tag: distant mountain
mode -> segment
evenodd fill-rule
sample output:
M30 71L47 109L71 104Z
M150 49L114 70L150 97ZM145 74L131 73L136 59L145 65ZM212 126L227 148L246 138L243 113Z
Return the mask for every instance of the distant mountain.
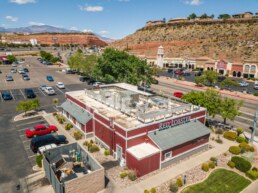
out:
M0 28L0 32L20 32L37 33L64 33L79 32L79 31L64 29L66 28L62 28L46 25L32 25L27 27L11 28Z
M49 25L32 25L27 27L11 28L6 28L0 27L0 32L4 33L8 32L17 33L30 33L34 34L43 33L81 33L81 31L75 30L71 30L63 28L51 26ZM111 43L115 40L110 38L99 36L101 35L95 34L98 38L107 43Z

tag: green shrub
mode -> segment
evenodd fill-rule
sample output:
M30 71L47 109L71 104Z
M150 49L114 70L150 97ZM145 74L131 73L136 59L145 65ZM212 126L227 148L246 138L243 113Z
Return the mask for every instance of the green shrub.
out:
M216 138L215 141L220 144L224 143L223 142L222 139L218 138Z
M100 150L98 146L95 144L91 144L90 147L88 146L89 147L89 151L92 153L96 152Z
M180 177L176 179L176 184L178 187L182 187L183 186L183 182L181 177Z
M169 188L169 190L173 193L179 192L178 191L178 187L176 183L170 183Z
M120 174L120 178L124 179L128 174L125 172L121 172Z
M36 163L40 169L41 167L42 169L42 164L43 156L44 155L40 154L36 156Z
M144 193L150 193L150 191L148 190L144 190Z
M208 167L212 169L215 168L215 162L213 161L211 161L207 164L210 166Z
M253 167L252 170L254 171L258 171L258 169L255 167Z
M105 157L106 156L110 155L110 150L105 150L104 153Z
M237 134L234 132L230 131L226 131L223 136L225 138L232 141L235 141L237 137Z
M92 144L95 142L91 139L90 142Z
M239 146L242 150L242 152L246 152L250 151L253 152L254 150L254 148L250 145L244 141L240 143Z
M235 163L235 167L239 170L245 173L246 172L250 170L251 168L251 163L247 160L241 157L237 156L233 156L231 159L231 161Z
M67 123L65 126L65 130L69 130L74 127L73 126L71 123Z
M61 115L57 115L56 117L59 123L62 124L65 122L65 118Z
M245 137L240 136L236 138L236 140L238 143L245 142L246 142L246 141Z
M89 142L87 141L86 140L83 144L84 146L88 146Z
M258 171L254 170L251 170L246 172L246 176L253 180L254 180L258 179Z
M52 116L53 114L53 116L57 116L57 112L53 112Z
M208 172L209 170L209 164L207 163L203 163L201 169L204 171Z
M229 148L229 152L236 155L240 154L241 150L241 148L237 146L232 146Z
M136 172L134 171L132 171L128 173L128 177L131 181L135 181L137 179Z
M76 131L75 133L74 131L74 137L76 140L80 140L81 139L83 135L80 131Z
M258 92L256 92L255 91L254 96L258 96Z
M231 161L230 160L227 164L230 168L234 168L235 167L235 163Z
M150 193L156 193L156 188L152 187L150 191Z
M215 162L215 161L219 160L215 157L211 157L210 160L211 161Z

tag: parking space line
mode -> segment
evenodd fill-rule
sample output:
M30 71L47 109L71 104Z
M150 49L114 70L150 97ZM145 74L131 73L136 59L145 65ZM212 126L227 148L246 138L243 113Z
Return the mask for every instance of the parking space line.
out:
M10 89L10 93L14 100L16 100L11 90Z
M16 125L16 127L18 127L31 124L35 123L44 122L46 121L43 120L37 120L39 121L34 121L28 122L21 124Z
M27 98L25 96L21 90L22 89L19 89L25 100Z
M35 157L37 154L34 154L36 155L28 156L28 158L30 158Z
M69 91L71 90L66 87L65 88L65 89Z
M45 97L46 95L39 87L38 89Z
M63 94L64 94L64 92L60 90L56 85L55 87L56 89Z
M29 140L24 140L26 141L21 141L24 143L31 141Z
M25 128L17 130L18 131L22 131L27 129L29 128ZM24 135L19 135L22 136Z

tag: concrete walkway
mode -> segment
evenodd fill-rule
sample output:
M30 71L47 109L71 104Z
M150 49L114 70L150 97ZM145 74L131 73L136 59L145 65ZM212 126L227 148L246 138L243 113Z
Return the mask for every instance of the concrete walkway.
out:
M246 189L241 192L242 193L257 193L258 191L258 180L256 180L256 181L249 185Z
M215 157L218 156L224 152L226 152L230 146L235 145L235 142L230 141L225 139L223 139L223 144L219 144L213 141L210 141L210 144L215 147L194 157L190 159L184 161L178 164L173 167L169 168L168 169L150 177L121 191L123 192L121 193L129 193L133 192L136 193L140 193L144 192L145 189L151 189L152 187L156 187L172 179L181 174L183 174L187 171L209 160L211 156Z

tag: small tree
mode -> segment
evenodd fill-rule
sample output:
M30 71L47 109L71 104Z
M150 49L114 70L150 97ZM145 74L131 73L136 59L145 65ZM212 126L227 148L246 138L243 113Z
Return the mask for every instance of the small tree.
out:
M231 99L226 97L222 99L219 109L220 114L224 120L224 124L226 124L226 121L227 119L234 120L235 117L239 115L240 115L240 114L239 110L243 103L243 101L238 102L233 99Z
M237 131L237 136L241 135L244 131L242 128L237 128L236 133Z
M54 98L53 101L53 103L56 107L58 105L59 101L59 99L58 98Z
M25 114L26 117L27 113L26 115L27 111L32 110L32 105L30 104L33 104L29 101L20 101L16 108L16 111L23 111Z
M31 110L35 110L41 106L39 99L34 99L29 101L31 104Z
M228 78L228 77L221 82L221 87L226 88L224 87L234 86L238 86L238 83L231 78Z
M228 19L232 17L228 14L220 14L218 17L218 19Z
M8 61L13 62L17 61L16 57L13 55L8 55L7 58Z
M198 16L194 13L193 13L189 15L188 18L189 19L194 19Z

